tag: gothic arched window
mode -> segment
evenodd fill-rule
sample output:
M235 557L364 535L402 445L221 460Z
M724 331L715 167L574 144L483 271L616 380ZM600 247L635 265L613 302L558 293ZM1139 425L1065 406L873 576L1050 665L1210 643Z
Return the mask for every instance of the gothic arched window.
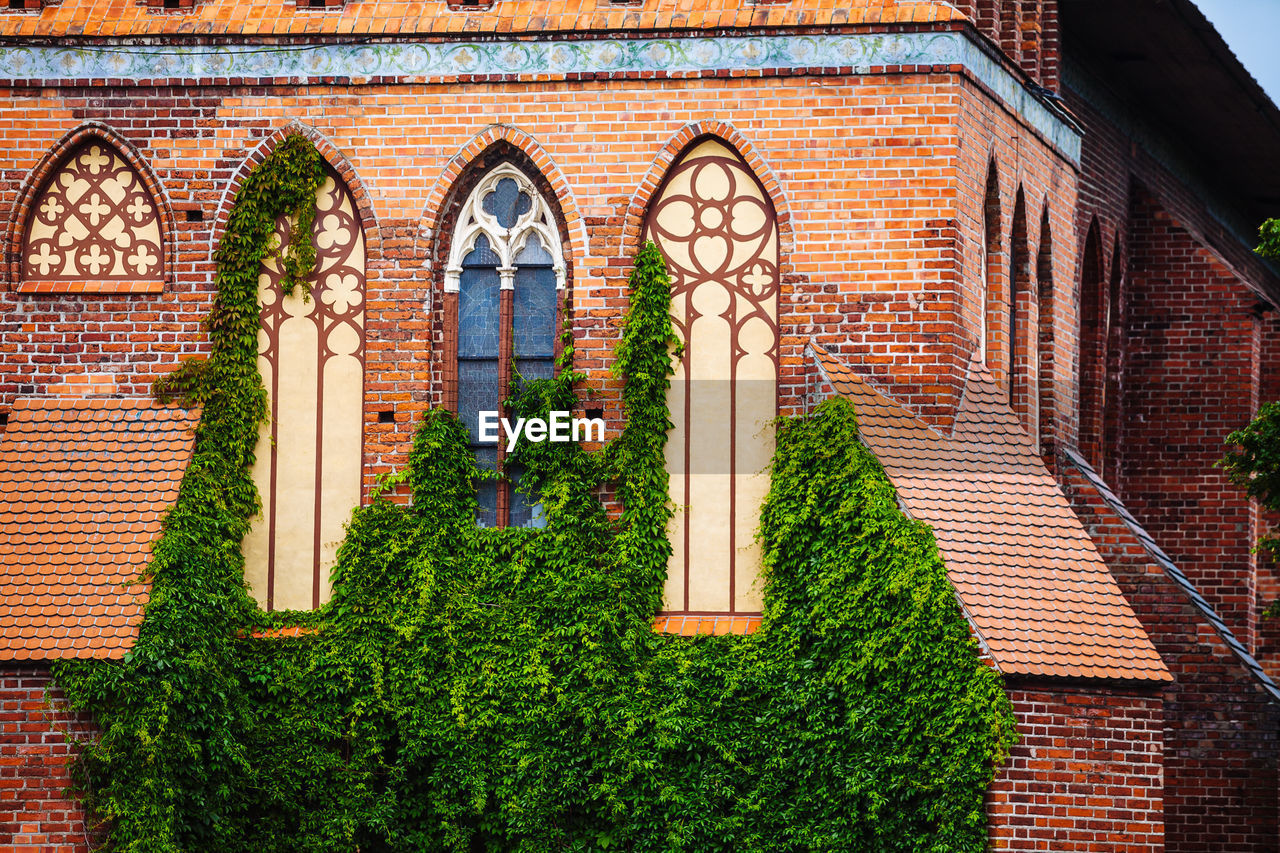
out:
M329 598L329 575L351 511L360 504L363 442L364 300L366 274L364 235L354 201L341 178L330 170L317 195L311 240L316 253L309 298L300 287L287 297L280 288L284 272L275 257L264 260L259 277L260 320L258 365L267 391L270 420L261 429L253 475L262 500L264 516L256 522L244 542L246 577L254 595L266 610L316 608ZM284 216L276 224L277 245L286 245L292 223Z
M161 225L156 204L137 170L106 141L95 136L77 146L61 162L34 201L22 244L22 279L24 283L99 282L104 290L114 289L110 283L153 283L158 290L163 280Z
M453 364L457 412L469 432L471 446L481 467L504 472L504 479L480 482L478 523L483 526L541 526L540 507L515 490L521 472L505 462L505 441L481 443L478 426L481 412L498 412L516 371L523 379L551 378L556 354L558 308L566 282L566 268L554 210L527 175L510 163L502 163L486 174L465 200L458 216L445 273L446 298L455 293L456 336Z
M668 613L753 614L761 610L760 570L761 554L755 536L761 503L768 489L767 467L774 451L773 419L777 416L779 244L776 212L764 187L741 155L718 138L696 139L672 166L651 203L644 234L662 250L672 280L672 323L685 346L666 399L673 426L665 446L671 498L677 509L669 532L673 548L668 570L664 608Z

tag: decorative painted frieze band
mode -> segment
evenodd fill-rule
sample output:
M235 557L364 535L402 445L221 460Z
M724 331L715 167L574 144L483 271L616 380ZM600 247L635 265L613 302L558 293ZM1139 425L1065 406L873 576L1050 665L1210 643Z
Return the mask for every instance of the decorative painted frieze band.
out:
M851 68L857 74L876 68L947 65L962 65L1071 159L1079 160L1079 135L1025 90L1021 83L961 32L888 34L833 34L522 41L329 43L309 45L188 45L0 46L0 82L110 78L122 80L248 78L287 78L300 82L324 77L363 78L453 79L478 76L545 77L586 74L639 73L682 74L705 72Z

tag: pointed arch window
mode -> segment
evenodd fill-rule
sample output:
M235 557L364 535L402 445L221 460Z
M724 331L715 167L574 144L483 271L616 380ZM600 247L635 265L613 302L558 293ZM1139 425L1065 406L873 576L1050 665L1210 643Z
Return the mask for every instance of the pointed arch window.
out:
M666 399L673 426L665 446L671 498L677 508L669 533L673 550L668 569L664 608L668 613L753 615L761 610L760 551L755 536L761 503L768 489L767 467L774 450L773 420L777 414L778 352L779 241L776 211L763 184L738 152L714 136L693 141L669 171L650 206L643 234L663 252L671 278L673 325L685 346Z
M138 171L107 140L93 136L75 147L55 168L52 175L34 199L24 233L21 251L22 264L20 290L43 292L66 290L78 292L156 292L163 288L164 269L161 224L157 205Z
M1007 309L1003 285L1003 259L1001 239L1001 203L997 168L994 159L989 168L984 199L981 268L981 325L979 339L980 355L998 379L1007 379L1008 355L1007 329L1001 329L1002 321L1001 314Z
M1058 423L1058 398L1056 374L1058 361L1056 349L1055 318L1055 293L1053 277L1053 245L1048 206L1042 212L1040 231L1040 242L1036 265L1038 325L1038 433L1043 454L1052 455Z
M329 170L317 194L311 241L316 253L309 298L300 287L286 297L282 289L283 270L277 258L265 258L259 274L260 324L258 366L268 393L269 421L261 427L253 475L264 507L243 544L246 578L255 597L266 610L317 608L330 597L329 577L352 510L361 503L366 264L364 235L353 197L337 173ZM276 245L287 245L292 223L285 216L276 222Z
M478 426L480 412L498 411L513 378L550 378L554 372L560 304L566 284L566 268L555 210L529 177L512 163L501 163L486 174L468 196L459 212L445 272L446 310L454 315L452 375L457 414L469 431L471 447L481 468L503 471L504 479L478 483L478 523L483 526L541 526L540 507L516 490L521 472L507 462L504 442L481 443Z

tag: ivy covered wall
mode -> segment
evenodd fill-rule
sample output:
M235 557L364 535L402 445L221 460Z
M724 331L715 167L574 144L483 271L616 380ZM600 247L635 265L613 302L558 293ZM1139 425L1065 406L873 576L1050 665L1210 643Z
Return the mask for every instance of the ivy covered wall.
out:
M640 251L630 281L632 304L614 367L626 379L627 428L602 454L588 454L575 444L524 444L515 453L546 512L546 529L484 529L474 525L476 471L461 423L450 413L433 410L422 420L408 466L354 516L335 571L333 601L317 612L264 615L245 594L240 543L259 503L249 474L265 397L256 365L257 271L267 251L284 251L290 282L305 283L312 262L305 244L275 248L269 239L277 216L309 216L323 174L320 156L303 137L293 136L256 169L239 192L219 254L218 298L209 323L213 355L162 383L162 392L203 406L194 455L152 562L152 595L137 644L124 662L61 662L56 672L75 707L94 714L104 735L86 748L80 765L81 791L104 821L107 849L136 851L281 850L633 851L806 850L979 851L985 844L984 791L1014 737L1014 720L997 674L980 661L928 529L903 517L881 468L859 442L853 407L837 398L807 417L780 421L771 492L760 515L766 581L763 625L753 636L684 638L653 633L667 560L666 390L671 369L668 280L656 248ZM529 383L511 402L521 416L574 407L574 373L565 366L557 379ZM602 482L614 481L624 512L611 520L595 496ZM391 488L410 491L409 505L386 499ZM266 631L289 623L305 631Z

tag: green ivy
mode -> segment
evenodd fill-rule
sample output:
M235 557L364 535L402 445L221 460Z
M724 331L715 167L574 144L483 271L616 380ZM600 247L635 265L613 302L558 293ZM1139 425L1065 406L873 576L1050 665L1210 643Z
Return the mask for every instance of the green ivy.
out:
M1225 441L1225 455L1215 465L1221 467L1230 482L1244 489L1249 496L1273 513L1280 509L1280 402L1267 402L1262 405L1252 421L1229 435ZM1280 259L1280 219L1265 220L1259 230L1260 242L1255 251L1267 259ZM1280 531L1273 526L1259 537L1254 550L1268 553L1273 557L1280 555ZM1280 619L1280 599L1275 599L1261 610L1262 617L1267 620Z
M631 306L615 362L625 380L626 428L601 454L573 444L523 444L515 454L548 519L545 529L486 529L475 526L477 472L463 426L447 411L425 414L405 470L353 516L334 571L332 601L308 618L314 632L293 638L254 638L251 630L270 621L246 596L239 544L258 506L249 473L265 396L256 369L256 276L277 216L303 217L322 176L320 159L306 141L292 136L254 172L238 195L219 258L219 297L210 326L215 348L207 364L167 387L204 405L194 458L155 552L151 598L138 642L126 660L58 664L57 675L75 707L93 712L104 734L82 754L80 788L106 824L105 849L135 851L897 851L980 851L985 843L983 793L1016 733L998 674L980 661L928 529L902 516L883 471L859 442L852 406L833 399L808 418L783 419L761 524L766 583L763 625L751 636L682 638L652 632L670 548L664 533L672 512L662 452L669 423L665 400L677 342L669 317L669 282L657 248L642 248L631 276ZM514 387L510 406L523 417L574 407L576 375L564 368L558 377ZM615 483L622 515L611 518L597 496L605 482ZM295 253L299 283L311 261ZM407 489L411 501L390 499L395 488Z

